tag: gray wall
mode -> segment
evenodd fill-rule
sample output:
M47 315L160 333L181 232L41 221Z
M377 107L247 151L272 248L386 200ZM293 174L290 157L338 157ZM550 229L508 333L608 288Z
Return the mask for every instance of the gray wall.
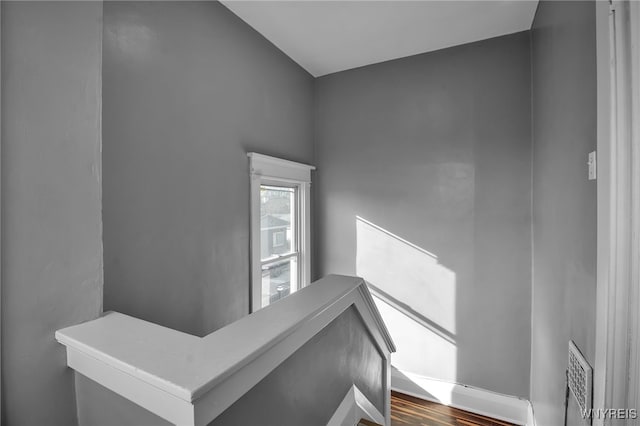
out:
M543 2L539 4L532 31L533 159L533 279L531 396L538 424L562 424L568 341L572 338L593 366L595 352L596 246L596 182L587 180L587 155L596 148L596 49L595 2ZM571 409L568 425L578 425L577 410Z
M320 273L359 274L383 292L392 305L379 304L399 350L391 360L400 369L525 397L529 395L531 285L530 50L529 32L525 32L330 75L316 80L316 160L319 171L316 183L318 264ZM374 224L356 220L357 215Z
M210 425L232 426L245 425L278 426L319 426L326 425L352 384L356 384L366 397L383 413L384 390L383 379L383 359L356 311L351 307L342 314L286 360L214 421ZM83 426L135 426L168 425L166 421L82 376L77 374L79 424Z
M254 151L307 163L313 163L312 130L313 78L218 2L106 2L104 6L103 118L105 307L183 331L202 335L240 318L249 312L249 178L247 152Z
M77 396L78 418L77 425L82 426L171 426L171 423L125 398L106 388L94 381L78 373L75 373L75 388Z
M54 330L97 317L102 307L102 281L100 135L102 3L3 2L2 10L2 336L3 425L37 426L42 425L73 425L76 421L72 371L66 369L65 349L54 341Z

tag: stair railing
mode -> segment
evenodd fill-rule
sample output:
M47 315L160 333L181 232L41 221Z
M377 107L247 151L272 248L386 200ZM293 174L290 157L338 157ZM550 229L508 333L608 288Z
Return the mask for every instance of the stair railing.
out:
M108 312L98 319L56 331L55 338L67 348L67 366L175 425L200 426L207 425L240 398L297 350L348 308L355 307L384 360L383 377L385 423L389 425L390 411L390 353L396 350L363 278L330 275L273 304L203 337L194 336L116 312Z

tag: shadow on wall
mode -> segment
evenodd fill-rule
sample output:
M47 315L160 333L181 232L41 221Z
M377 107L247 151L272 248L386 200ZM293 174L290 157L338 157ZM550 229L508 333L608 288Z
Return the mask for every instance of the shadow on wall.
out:
M439 263L437 256L356 215L357 250L356 257L356 273L368 282L376 303L397 347L397 351L392 358L393 365L400 370L421 371L426 375L453 381L457 379L456 310L456 274Z

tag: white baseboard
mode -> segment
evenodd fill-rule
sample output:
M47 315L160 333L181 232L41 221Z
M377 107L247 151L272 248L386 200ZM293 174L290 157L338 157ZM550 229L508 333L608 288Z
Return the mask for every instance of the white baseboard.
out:
M527 421L526 425L529 426L536 426L535 415L534 417L533 407L531 402L527 401L528 402Z
M346 394L341 403L327 424L327 426L354 426L362 419L369 420L379 424L385 424L384 417L354 384Z
M512 396L500 394L470 386L447 382L401 371L394 368L391 374L392 389L399 392L445 405L516 424L526 426L535 426L535 421L531 404L528 400Z

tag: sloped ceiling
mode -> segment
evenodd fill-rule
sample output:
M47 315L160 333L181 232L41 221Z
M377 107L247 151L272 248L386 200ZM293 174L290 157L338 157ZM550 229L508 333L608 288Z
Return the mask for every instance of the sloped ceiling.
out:
M236 1L221 1L229 9L269 40L315 77L371 64L530 29L538 2L526 0L494 1L394 1L324 1L302 0L276 1Z

